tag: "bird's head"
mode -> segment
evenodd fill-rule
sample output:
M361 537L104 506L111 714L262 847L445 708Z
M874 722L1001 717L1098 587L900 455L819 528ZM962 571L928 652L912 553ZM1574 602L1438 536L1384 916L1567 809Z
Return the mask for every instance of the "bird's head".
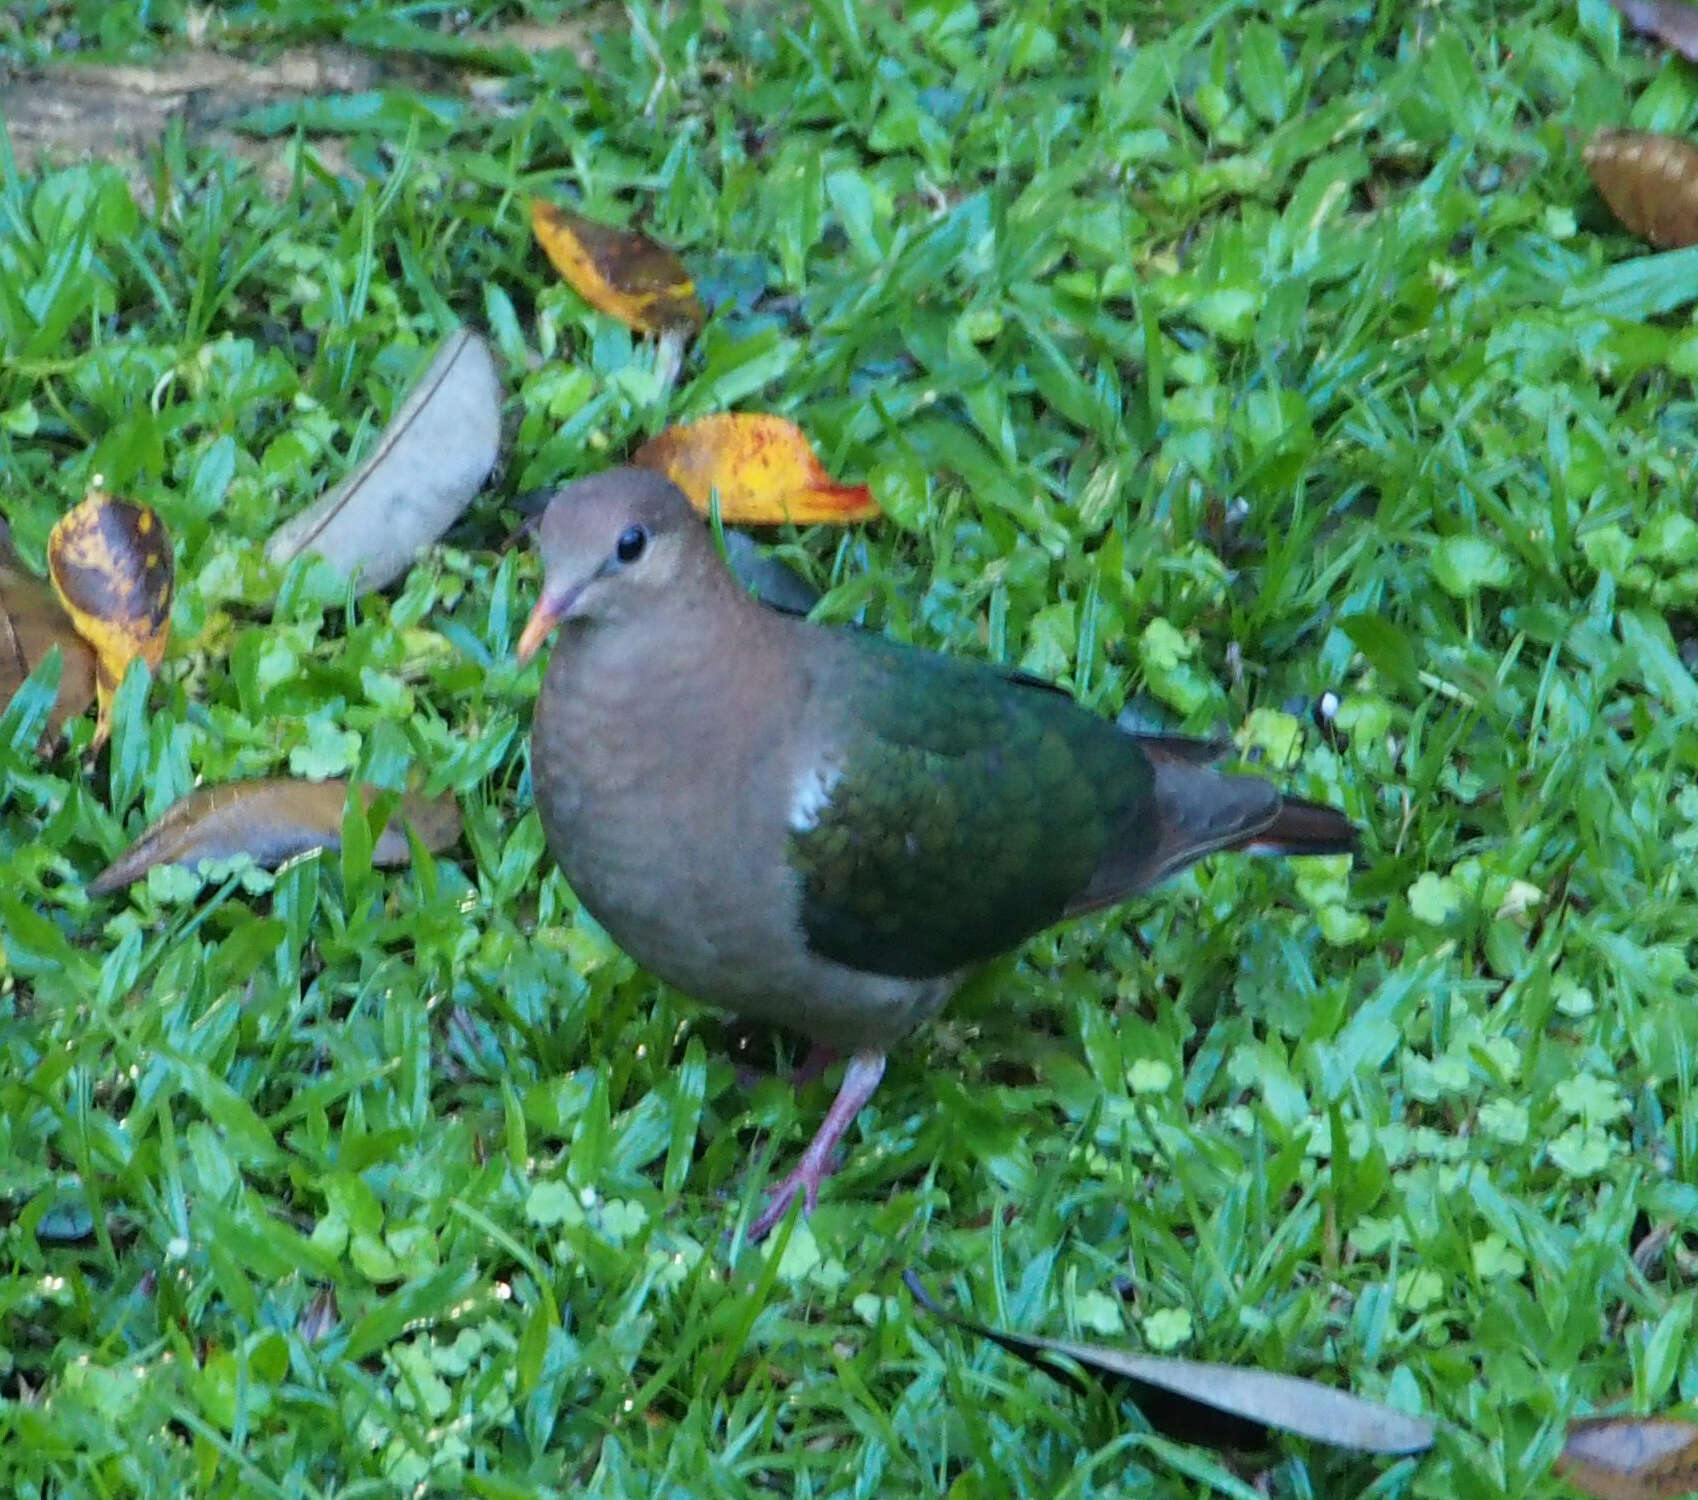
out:
M649 613L660 600L675 596L680 586L711 553L705 530L681 492L666 477L643 469L619 468L568 484L554 494L537 527L544 574L542 594L516 646L520 661L527 661L559 623L576 620L611 623Z

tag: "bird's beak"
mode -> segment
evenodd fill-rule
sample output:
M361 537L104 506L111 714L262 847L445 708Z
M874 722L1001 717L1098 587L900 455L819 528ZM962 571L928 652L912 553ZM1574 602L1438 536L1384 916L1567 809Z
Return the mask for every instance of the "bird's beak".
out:
M551 593L545 585L544 592L529 618L517 643L516 654L520 664L526 663L543 644L547 637L567 615L582 589L575 587L561 594Z
M588 577L564 589L551 588L546 573L542 595L529 618L517 644L516 651L518 661L523 665L539 649L551 631L564 620L570 618L579 598L591 584L615 571L617 565L610 557Z

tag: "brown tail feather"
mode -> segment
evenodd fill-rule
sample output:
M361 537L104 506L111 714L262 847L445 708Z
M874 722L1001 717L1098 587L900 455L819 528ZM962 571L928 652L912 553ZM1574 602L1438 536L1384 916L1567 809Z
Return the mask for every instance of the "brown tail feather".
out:
M1358 832L1343 814L1334 808L1302 798L1285 796L1279 811L1272 821L1252 836L1227 847L1243 852L1284 855L1356 853L1359 841Z

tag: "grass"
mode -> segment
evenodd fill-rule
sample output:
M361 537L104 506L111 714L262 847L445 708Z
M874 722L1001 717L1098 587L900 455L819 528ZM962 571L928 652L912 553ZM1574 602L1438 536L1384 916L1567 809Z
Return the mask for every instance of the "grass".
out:
M1695 1395L1697 790L1692 276L1614 229L1585 181L1577 140L1603 123L1689 131L1698 112L1693 70L1621 35L1606 5L1149 4L651 5L604 13L593 58L485 49L481 33L543 7L280 3L219 8L208 41L262 51L328 37L502 76L501 112L422 86L262 111L240 123L262 162L174 131L144 162L4 172L0 185L0 494L27 558L94 475L162 512L178 544L173 648L150 695L121 698L109 758L33 758L12 714L0 720L0 1470L17 1496L1088 1496L1249 1494L1254 1468L1170 1444L917 1313L900 1282L909 1267L992 1322L1312 1375L1444 1421L1435 1453L1385 1466L1294 1444L1269 1459L1272 1495L1548 1496L1565 1419L1592 1408L1660 1409ZM839 475L870 475L888 522L777 539L839 618L1053 675L1098 709L1243 735L1299 791L1343 804L1367 831L1361 868L1217 859L1128 908L1037 938L898 1054L818 1212L779 1255L728 1257L721 1235L818 1122L828 1089L734 1080L735 1027L645 977L585 919L547 858L530 804L525 730L539 674L511 657L537 578L530 556L498 553L518 491L600 469L666 423L739 405L801 420ZM491 328L510 392L507 469L448 540L388 595L330 608L291 592L267 618L259 543L337 477L455 319ZM462 799L468 838L431 867L385 876L328 857L209 886L161 874L118 901L90 902L83 881L188 786L283 770L397 781L413 766ZM669 392L651 352L557 283L527 234L533 192L646 227L682 250L718 313ZM0 10L0 46L27 65L66 49L145 63L184 42L184 7L21 4Z

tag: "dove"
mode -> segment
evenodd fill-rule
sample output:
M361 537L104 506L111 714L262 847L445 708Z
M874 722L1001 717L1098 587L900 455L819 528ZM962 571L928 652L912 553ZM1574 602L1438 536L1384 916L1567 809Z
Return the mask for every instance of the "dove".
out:
M782 1221L799 1193L811 1213L843 1136L878 1087L889 1051L938 1011L969 972L1053 924L1123 902L1217 850L1329 855L1355 849L1356 831L1339 810L1283 794L1267 780L1215 770L1225 747L1214 742L1128 732L1081 707L1064 691L1014 670L904 645L858 628L825 626L763 606L731 574L701 520L669 479L642 469L614 469L561 487L537 525L544 584L517 648L526 660L559 628L534 711L530 756L536 804L552 855L582 904L636 962L676 989L717 1008L785 1027L849 1057L837 1095L817 1133L747 1231L757 1241Z

